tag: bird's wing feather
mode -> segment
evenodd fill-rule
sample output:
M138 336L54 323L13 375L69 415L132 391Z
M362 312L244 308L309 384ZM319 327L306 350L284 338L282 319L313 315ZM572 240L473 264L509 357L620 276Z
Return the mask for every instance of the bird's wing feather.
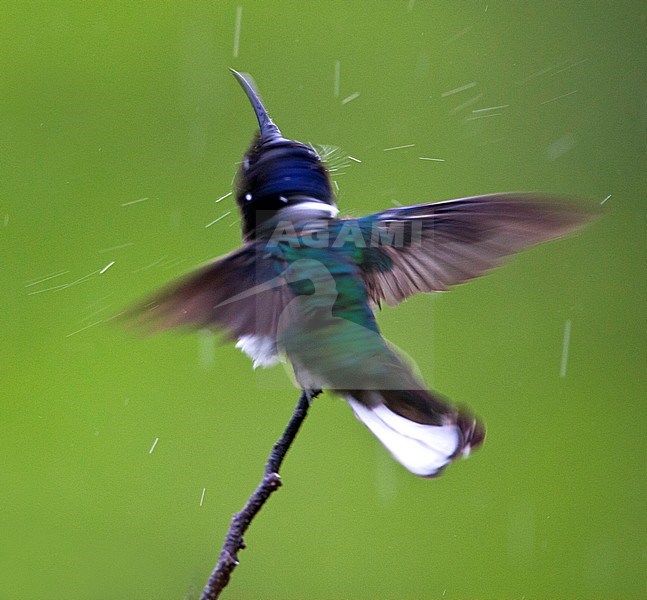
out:
M271 252L265 244L249 243L239 250L209 263L186 277L164 288L150 298L138 304L126 312L126 319L149 330L158 331L178 326L212 327L222 331L231 339L253 336L275 338L278 317L293 296L281 274L285 266L279 254Z
M383 301L390 305L395 305L416 293L441 291L479 276L503 263L508 256L538 243L568 235L585 224L594 216L593 212L570 200L534 194L509 193L488 195L391 209L357 220L365 233L372 232L371 241L383 239L378 235L403 225L408 227L401 244L396 236L387 243L369 244L363 255L361 266L364 279L371 298L378 305Z

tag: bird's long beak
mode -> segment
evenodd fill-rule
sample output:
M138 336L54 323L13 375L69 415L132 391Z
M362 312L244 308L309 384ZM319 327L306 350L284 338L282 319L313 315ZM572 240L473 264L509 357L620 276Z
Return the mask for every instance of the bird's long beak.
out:
M248 97L258 120L262 143L266 143L275 140L284 139L277 125L273 122L253 86L244 75L233 69L229 69L238 81Z

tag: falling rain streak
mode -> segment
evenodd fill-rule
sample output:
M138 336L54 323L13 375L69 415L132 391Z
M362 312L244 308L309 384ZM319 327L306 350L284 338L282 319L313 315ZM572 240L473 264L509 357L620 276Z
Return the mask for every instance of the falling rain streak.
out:
M360 92L355 92L342 100L340 104L344 105L356 99L360 96Z
M149 264L139 268L132 271L132 273L138 273L144 271L145 271L158 265L161 263L166 259L167 259L167 255L163 256L157 260Z
M415 144L407 144L405 145L398 146L394 147L391 147L383 149L384 152L403 149L414 147L415 147Z
M178 257L177 258L169 260L166 264L162 264L161 266L164 270L168 270L172 269L176 267L187 260L186 258Z
M441 93L441 97L447 97L474 87L478 84L475 82L471 82L469 83L464 85L450 90L445 92Z
M88 329L104 322L103 318L100 320L96 321L70 333L65 336L67 338L71 337Z
M472 26L468 26L462 30L457 33L453 36L445 41L445 44L448 45L452 43L460 38L469 32L472 28Z
M489 113L476 115L469 117L468 117L464 120L468 121L478 120L480 119L498 116L499 116L503 113L497 112L495 113Z
M121 249L135 245L134 244L134 242L128 242L123 244L97 250L97 253L105 253Z
M459 105L450 110L448 114L453 115L470 106L480 100L483 96L482 93L471 98Z
M384 152L391 152L391 150L402 150L405 148L411 148L415 147L415 144L404 144L404 146L394 146L391 148L384 148Z
M81 323L85 322L89 320L98 314L105 311L106 310L111 307L114 303L108 303L108 304L101 307L93 311L93 312L86 316L81 318L79 321ZM102 301L111 296L109 295L102 298ZM95 303L92 304L95 305Z
M45 292L52 291L56 291L69 288L79 284L87 280L100 273L100 270L96 270L69 283L66 283L51 287L34 291L28 293L28 295L32 295L39 294Z
M66 284L64 284L64 287L67 288L74 286L85 281L98 274L100 270L96 270L82 277L77 279L70 283Z
M472 113L480 113L490 111L499 110L510 107L508 103L504 105L500 105L496 106L477 109L472 110Z
M566 376L568 361L570 341L571 329L571 320L566 320L564 325L563 340L562 352L560 368L560 377L563 378Z
M99 274L104 274L109 268L115 264L115 261L112 261L104 267L99 272Z
M563 72L587 62L590 59L586 58L574 63L568 64L569 61L564 61L556 65L551 65L543 68L516 82L518 85L522 85L534 79L550 73L550 77Z
M78 329L70 333L65 336L67 338L71 337L75 335L102 323L106 323L121 316L124 312L122 311L107 318L96 321ZM95 314L104 310L109 307L105 307L99 310L94 313ZM80 321L82 322L90 317L87 317L83 319Z
M243 6L237 6L236 11L236 17L234 34L233 51L233 57L238 59L239 51L240 32L241 30L242 16Z
M335 99L339 97L340 89L340 60L335 61L334 78L334 86L333 90Z
M199 363L204 368L210 368L215 362L215 353L216 337L211 330L201 329L198 336L199 352Z
M226 194L222 196L221 196L215 200L215 203L218 203L227 198L231 196L233 192L232 193L231 191Z
M156 437L149 451L149 454L152 454L160 438Z
M574 63L573 63L565 67L555 71L550 75L553 76L559 73L561 73L579 65L588 62L588 58L586 58Z
M32 280L28 281L25 285L25 287L31 287L61 276L69 273L69 271L62 271L53 274Z
M205 224L205 228L207 228L218 222L226 217L230 214L231 214L231 211L228 211L222 215L206 225Z
M122 207L128 206L139 203L149 200L149 198L148 197L144 197L142 198L124 203L121 204Z
M555 68L554 66L550 66L533 73L525 78L517 82L517 85L522 85L536 78L546 74Z
M541 101L540 105L544 105L570 96L578 92L578 90L574 90L570 92L569 92L542 102Z

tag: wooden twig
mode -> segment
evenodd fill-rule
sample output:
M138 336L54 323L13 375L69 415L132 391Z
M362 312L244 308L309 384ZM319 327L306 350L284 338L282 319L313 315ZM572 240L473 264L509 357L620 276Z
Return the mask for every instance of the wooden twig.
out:
M281 437L274 445L267 461L262 481L250 497L241 511L234 515L224 543L216 566L210 576L201 596L200 600L215 600L229 583L233 570L238 564L238 552L245 548L243 537L255 516L261 509L272 493L282 485L279 471L283 461L301 426L307 415L311 400L320 394L322 390L310 391L302 390L299 400L287 426Z

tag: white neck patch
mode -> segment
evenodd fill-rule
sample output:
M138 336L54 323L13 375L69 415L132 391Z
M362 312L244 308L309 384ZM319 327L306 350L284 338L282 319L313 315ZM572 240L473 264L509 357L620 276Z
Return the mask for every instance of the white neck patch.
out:
M285 211L286 213L311 212L315 211L325 213L331 217L336 217L340 211L336 207L314 200L311 201L306 201L296 204L287 206L281 210L281 212Z

